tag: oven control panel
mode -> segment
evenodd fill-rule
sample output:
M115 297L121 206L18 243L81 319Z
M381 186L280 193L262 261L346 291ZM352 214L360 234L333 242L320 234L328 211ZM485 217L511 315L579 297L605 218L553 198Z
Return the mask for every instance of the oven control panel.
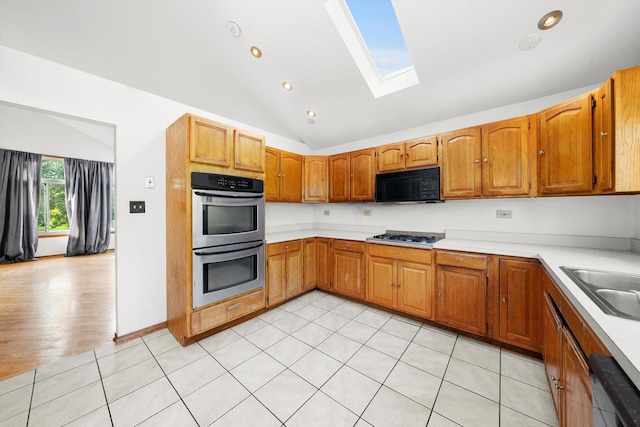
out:
M262 193L264 184L262 180L250 178L226 175L218 174L213 174L197 172L192 172L191 176L192 184L192 189L215 190L222 190L259 193Z

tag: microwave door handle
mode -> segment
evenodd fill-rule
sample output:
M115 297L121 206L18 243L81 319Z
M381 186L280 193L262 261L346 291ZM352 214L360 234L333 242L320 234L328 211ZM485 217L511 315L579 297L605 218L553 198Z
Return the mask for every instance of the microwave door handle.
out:
M195 194L199 196L219 197L224 198L243 199L247 199L251 198L256 199L261 198L264 196L262 194L256 195L249 195L245 196L233 195L214 194L199 192L196 191Z
M197 251L193 253L197 256L201 256L216 255L230 253L238 252L244 250L256 248L263 246L264 245L263 241L256 244L252 244L240 247L236 247L232 249L224 247L222 247L218 250L209 251L205 252Z

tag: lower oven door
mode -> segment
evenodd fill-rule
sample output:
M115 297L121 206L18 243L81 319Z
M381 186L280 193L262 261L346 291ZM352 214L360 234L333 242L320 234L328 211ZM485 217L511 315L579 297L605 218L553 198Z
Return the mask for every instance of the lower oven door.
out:
M263 240L244 243L196 249L192 251L193 279L193 309L261 288L265 282L265 252Z

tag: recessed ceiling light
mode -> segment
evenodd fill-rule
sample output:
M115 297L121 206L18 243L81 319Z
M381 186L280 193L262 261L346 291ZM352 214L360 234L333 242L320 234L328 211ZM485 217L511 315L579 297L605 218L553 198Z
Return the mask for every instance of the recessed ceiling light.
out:
M227 28L229 33L232 37L236 38L240 37L241 33L241 29L237 23L233 21L228 21Z
M307 113L307 116L311 118L316 116L316 112L313 110L307 110L306 115Z
M558 24L562 18L563 14L561 10L556 10L546 14L539 20L538 25L539 30L546 30L551 28Z
M262 53L260 49L258 47L254 46L253 45L250 49L250 51L253 56L257 58L261 58L262 57Z
M286 91L291 91L293 88L292 84L286 81L282 83L282 88Z

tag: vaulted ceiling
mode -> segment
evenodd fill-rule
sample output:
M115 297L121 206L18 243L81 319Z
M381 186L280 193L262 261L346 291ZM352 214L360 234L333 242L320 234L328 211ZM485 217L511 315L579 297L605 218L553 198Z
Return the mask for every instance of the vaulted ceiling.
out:
M418 85L375 99L369 90L325 8L326 0L186 0L182 1L0 0L0 44L301 141L315 150L380 135L602 82L615 70L640 64L640 0L395 0L393 4L420 81ZM542 32L536 25L545 13L558 9L564 12L563 20L554 28ZM518 44L531 34L541 35L541 41L535 49L522 51ZM241 26L241 37L233 38L227 30L229 20ZM248 50L255 45L263 51L262 59L253 58ZM307 122L306 110L316 110L315 125ZM290 81L295 88L289 93L281 88L282 81Z

